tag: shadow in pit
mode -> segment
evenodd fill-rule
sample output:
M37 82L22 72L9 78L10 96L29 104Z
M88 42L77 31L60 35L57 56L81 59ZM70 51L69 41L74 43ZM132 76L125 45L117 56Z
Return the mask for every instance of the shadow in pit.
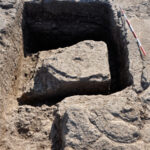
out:
M106 37L109 36L110 30L109 26L110 22L110 19L111 11L109 8L109 4L99 2L89 3L79 3L63 1L56 1L45 4L29 2L25 2L24 5L22 24L23 37L24 43L24 56L29 55L35 53L39 51L54 49L61 47L65 47L73 45L81 41L85 40L106 41Z
M62 148L62 142L63 144L62 139L61 135L62 137L61 129L62 125L61 127L61 120L60 116L57 115L57 114L53 114L55 115L55 118L52 125L49 136L49 140L53 142L52 143L51 149L54 150L61 150Z

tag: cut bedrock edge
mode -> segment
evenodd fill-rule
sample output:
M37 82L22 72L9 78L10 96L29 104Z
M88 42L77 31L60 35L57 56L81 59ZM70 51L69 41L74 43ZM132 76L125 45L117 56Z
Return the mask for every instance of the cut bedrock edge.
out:
M114 10L112 3L107 1L103 1L86 3L79 2L77 3L73 2L61 1L55 1L44 4L30 2L26 2L24 6L23 28L24 38L24 50L25 54L32 53L39 51L52 49L60 47L67 47L77 43L84 40L88 40L103 41L107 44L108 49L109 69L110 67L111 81L110 88L108 87L106 91L94 92L90 94L107 94L121 90L128 86L132 84L132 76L129 72L129 65L127 43L126 36L126 32L123 24L119 24L119 20L116 8ZM19 101L24 101L28 99L39 99L44 97L47 98L59 96L53 92L48 89L45 90L44 94L37 91L33 88L39 85L35 82L30 89L23 94ZM77 90L76 92L71 92L64 96L63 94L59 97L64 97L79 94L89 94ZM62 93L60 88L58 88L59 90L54 89L55 93ZM59 83L56 86L60 87ZM41 70L43 70L42 66ZM36 68L39 69L40 72L40 68Z

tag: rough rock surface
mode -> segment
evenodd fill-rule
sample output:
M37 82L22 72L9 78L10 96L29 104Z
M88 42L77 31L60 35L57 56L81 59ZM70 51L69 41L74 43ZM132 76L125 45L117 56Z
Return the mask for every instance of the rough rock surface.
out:
M0 80L0 150L26 150L30 149L37 150L48 150L52 149L57 150L128 150L150 150L150 63L149 61L150 57L150 33L150 0L112 0L98 0L103 3L109 3L113 11L115 24L113 29L118 29L121 34L126 34L123 41L128 43L127 48L121 47L123 51L114 51L109 42L105 41L108 48L108 56L106 46L103 42L90 40L81 41L67 47L50 50L40 51L36 53L28 53L25 49L26 44L25 37L22 26L25 20L23 10L24 2L20 0L0 0ZM142 57L134 38L119 12L119 5L124 9L140 40L147 53L147 57ZM130 79L128 72L128 68L133 80L133 84L123 89L119 88L113 93L109 93L110 84L120 82L125 82L125 79ZM43 27L40 23L40 19L37 17L36 27ZM111 50L122 59L116 58L115 62L114 55L109 51ZM57 27L53 24L53 35ZM88 25L95 28L95 22ZM87 20L83 22L91 21L91 15ZM122 42L118 37L118 41L113 41L117 43ZM107 91L106 95L101 95L104 94L102 90ZM73 24L80 24L82 20ZM66 29L60 28L59 33L61 31ZM33 3L39 4L38 0ZM71 30L66 34L71 34ZM113 34L113 39L117 36ZM115 68L117 63L119 68ZM85 36L84 31L81 35ZM118 83L117 86L124 84ZM27 3L32 0L26 0ZM59 22L53 13L55 19ZM47 33L47 27L44 34ZM118 75L120 76L115 75L115 70ZM126 59L127 63L123 63ZM126 69L121 69L121 66ZM109 64L107 60L109 57ZM87 24L86 28L89 29Z
M127 149L133 149L130 147L135 147L135 149L142 149L142 143L138 140L142 138L141 132L140 134L140 129L143 125L141 120L140 111L142 109L140 103L135 103L136 98L131 100L126 97L129 94L128 91L124 97L125 90L124 93L119 93L109 96L76 96L67 98L58 105L58 112L61 118L60 126L62 139L62 144L64 147L71 147L74 149L83 149L87 146L87 149L109 149L108 147ZM91 106L91 100L94 103ZM108 143L104 146L101 146L105 143ZM128 142L128 146L124 144Z
M110 85L110 77L108 59L107 51L107 47L104 42L86 41L82 42L76 44L76 45L64 48L60 48L55 50L47 51L40 52L36 61L36 67L32 71L35 72L34 77L31 78L30 74L31 74L31 66L28 61L25 60L25 62L23 65L24 70L22 70L22 77L21 81L23 82L20 87L21 91L20 95L24 95L20 98L20 102L26 103L30 103L35 99L34 103L38 103L38 99L42 98L42 102L44 97L57 97L58 94L60 98L61 97L65 97L71 95L82 94L92 94L103 93L103 94L107 93ZM23 81L29 79L25 82Z

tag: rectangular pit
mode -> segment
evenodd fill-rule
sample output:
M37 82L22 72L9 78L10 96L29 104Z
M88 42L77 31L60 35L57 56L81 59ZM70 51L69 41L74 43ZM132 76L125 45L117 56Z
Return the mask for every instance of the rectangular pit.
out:
M103 41L107 44L108 50L109 70L110 68L111 80L110 87L104 92L85 92L86 90L82 92L78 91L69 93L63 96L57 95L59 97L63 97L80 94L109 94L114 92L119 91L132 84L132 77L129 71L129 65L127 44L125 35L126 33L125 29L117 24L116 13L108 2L101 2L103 1L95 2L90 2L84 3L80 2L54 1L46 3L41 3L25 2L24 7L22 25L23 32L24 36L24 52L25 56L30 54L36 53L40 51L67 47L75 44L81 41L86 40ZM26 99L40 99L38 94L37 96L30 92L24 94L19 101L27 103ZM46 98L56 96L46 93L45 96ZM41 95L42 99L45 95Z

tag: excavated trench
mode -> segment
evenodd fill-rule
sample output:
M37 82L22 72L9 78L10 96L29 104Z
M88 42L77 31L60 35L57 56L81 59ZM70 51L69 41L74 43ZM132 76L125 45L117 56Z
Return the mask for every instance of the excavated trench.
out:
M110 4L106 2L92 2L86 3L64 2L56 2L44 3L39 3L25 2L24 7L22 25L23 35L24 41L24 54L25 56L45 50L56 49L60 47L67 47L75 44L78 42L85 40L103 41L107 44L108 50L109 70L110 68L111 79L110 88L105 88L106 90L102 92L101 90L94 90L90 92L90 91L86 89L93 89L88 87L93 85L85 81L86 84L82 83L77 83L78 87L74 93L74 87L69 87L68 92L60 89L59 90L57 95L50 95L46 94L40 96L32 95L28 98L25 96L23 96L18 100L21 105L23 104L38 105L37 103L47 103L41 99L56 99L50 104L54 104L61 100L62 98L73 95L80 95L87 94L85 95L96 94L108 94L119 91L123 89L132 84L132 77L129 71L129 65L127 44L126 37L126 32L124 28L117 25L114 14ZM108 86L108 81L107 85L103 85L103 87ZM34 102L33 99L37 99Z

